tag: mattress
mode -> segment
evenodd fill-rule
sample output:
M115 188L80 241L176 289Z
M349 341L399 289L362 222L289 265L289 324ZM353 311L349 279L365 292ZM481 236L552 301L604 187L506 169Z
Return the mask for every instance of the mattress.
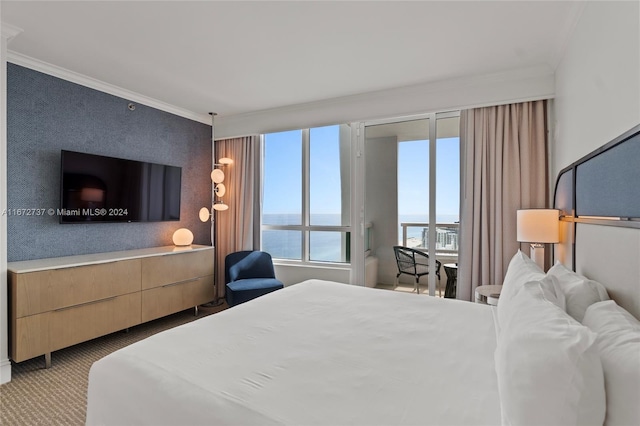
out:
M495 307L466 302L314 280L291 286L221 312L163 332L115 352L93 364L89 375L87 425L225 425L229 424L290 425L426 425L501 424L500 406L494 362L496 343Z

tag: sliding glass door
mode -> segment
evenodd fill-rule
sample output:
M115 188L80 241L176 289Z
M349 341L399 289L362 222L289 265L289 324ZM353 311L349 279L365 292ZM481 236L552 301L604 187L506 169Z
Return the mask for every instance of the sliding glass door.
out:
M457 262L460 184L459 112L428 114L405 120L389 120L365 123L361 138L363 163L360 175L364 193L361 218L365 243L363 259L357 267L361 267L365 282L371 286L390 287L394 285L397 269L393 248L395 244L423 251L440 262L455 266ZM431 295L443 295L446 281L444 268L437 269L437 262L430 262L429 276L420 280L420 292L427 291ZM402 276L400 282L410 284L404 289L413 290L414 277Z

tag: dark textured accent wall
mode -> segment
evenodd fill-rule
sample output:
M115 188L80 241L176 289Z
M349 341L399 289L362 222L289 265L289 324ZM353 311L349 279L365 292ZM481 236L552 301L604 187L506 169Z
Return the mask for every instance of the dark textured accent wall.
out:
M13 64L8 64L7 81L8 194L8 261L15 261L171 245L173 231L184 226L194 232L194 243L210 245L210 226L198 220L198 210L203 206L210 206L211 194L210 174L212 153L210 126L139 104L133 112L127 108L130 101ZM16 215L18 209L58 209L60 205L60 153L63 149L182 167L182 180L180 221L143 223L116 223L60 224L58 216L46 214L39 216Z

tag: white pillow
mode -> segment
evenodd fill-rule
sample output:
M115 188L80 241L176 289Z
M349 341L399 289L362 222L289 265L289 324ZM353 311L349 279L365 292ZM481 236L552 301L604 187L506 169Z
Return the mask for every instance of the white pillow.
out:
M509 263L507 271L505 275L497 309L498 321L502 328L504 320L504 311L508 309L509 301L515 296L525 283L533 281L539 281L545 277L544 273L535 262L519 250L518 250Z
M566 297L556 276L545 276L540 282L540 286L543 293L544 298L548 301L559 307L562 311L566 312Z
M507 328L513 317L519 315L519 311L524 304L532 304L534 307L539 301L540 294L544 300L553 304L565 312L565 297L559 286L556 276L547 276L538 281L533 281L523 284L515 296L507 300L503 300L501 295L497 306L501 306L500 328ZM539 285L539 291L535 291L529 290L520 295L524 288Z
M546 273L550 275L557 277L561 287L566 297L566 307L567 313L580 322L581 322L588 307L592 304L605 300L609 300L607 292L603 285L596 281L590 280L568 269L562 263L558 262Z
M607 406L605 425L640 425L640 322L612 300L594 303L588 308L582 323L598 334L596 342L599 350L604 372Z
M605 417L605 394L602 367L595 343L596 335L576 321L560 308L547 300L539 281L525 284L511 301L513 312L517 312L501 330L495 355L495 360L502 415L502 423L506 425L602 425Z

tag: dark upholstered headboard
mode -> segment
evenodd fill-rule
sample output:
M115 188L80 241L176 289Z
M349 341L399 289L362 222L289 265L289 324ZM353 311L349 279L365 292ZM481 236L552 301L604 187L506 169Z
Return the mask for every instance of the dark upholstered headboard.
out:
M579 219L596 219L621 221L624 223L613 226L640 227L640 124L612 141L575 162L561 171L556 181L555 196L555 207L562 210L562 215Z
M561 243L555 246L555 257L578 272L605 285L611 298L640 319L640 124L605 145L562 170L557 177L553 206L561 211Z

